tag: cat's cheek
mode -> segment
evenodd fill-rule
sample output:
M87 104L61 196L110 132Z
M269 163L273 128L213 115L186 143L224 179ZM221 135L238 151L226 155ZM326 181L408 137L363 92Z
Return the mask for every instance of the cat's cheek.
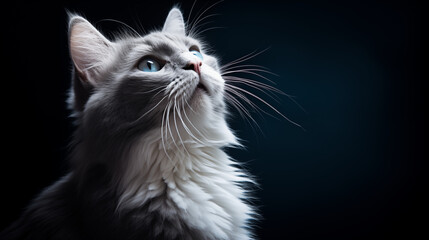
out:
M217 59L213 57L208 55L204 55L204 59L205 59L204 63L207 65L208 65L216 71L219 72L219 65Z

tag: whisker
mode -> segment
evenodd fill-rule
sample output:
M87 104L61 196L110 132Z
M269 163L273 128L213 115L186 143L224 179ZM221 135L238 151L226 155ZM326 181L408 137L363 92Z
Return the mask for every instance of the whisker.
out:
M279 111L274 107L264 100L256 95L248 91L243 89L236 86L231 85L229 86L237 90L244 92L249 95L260 101L270 108L285 119L296 126L302 128L300 129L305 129L302 126L288 118Z
M223 77L226 81L231 82L241 83L256 89L258 87L286 96L304 112L307 113L307 112L304 107L297 102L294 98L296 98L294 96L286 93L270 85L251 79L232 76L223 76ZM261 89L257 89L259 90L263 92L267 95L269 96L277 102L279 102L277 96L266 92ZM250 86L250 85L254 85L255 87Z
M207 25L214 22L212 21L207 21L209 22L205 22L201 24L200 25L195 27L195 29L193 29L193 32L189 34L191 36L195 38L199 38L200 37L202 32L205 32L200 30L202 29L204 25Z
M225 92L225 97L226 97L228 101L229 99L228 103L230 103L239 111L240 115L244 118L250 117L251 118L250 112L245 108L243 104L234 97L234 95L232 95L227 92Z
M182 138L179 130L177 124L176 117L176 113L180 110L177 107L177 94L174 99L173 117L174 123L178 137L180 142L183 147L183 148L189 157L190 157L190 155L186 147Z
M211 28L207 28L197 33L197 34L201 34L208 31L218 29L223 29L226 27L209 27Z
M229 66L235 65L253 58L261 54L269 49L270 48L267 48L262 50L258 52L256 51L258 50L254 50L254 51L239 58L223 65L223 66L219 68L222 70Z
M193 10L197 0L194 0L193 4L192 5L186 21L186 22L188 26L188 24L190 20L190 16L191 18L192 12Z
M178 148L178 146L177 145L171 129L170 122L170 115L171 105L171 101L169 104L169 111L167 113L167 121L166 123L168 131L169 132L173 143L176 148ZM174 108L173 111L174 113Z
M222 14L214 13L212 14L208 14L210 15L205 16L197 21L196 23L195 21L195 26L202 26L200 25L202 24L198 25L198 24L207 19L211 17L213 17L221 15Z
M261 72L270 74L275 76L279 76L278 75L274 73L264 69L252 68L245 68L241 69L231 70L223 72L222 71L222 75L227 75L231 73L250 73Z
M165 86L159 86L161 87L157 87L157 88L142 92L135 92L134 94L138 95L143 94L144 94L148 93L153 92L160 89L164 89L167 87ZM158 92L154 95L153 96L153 97L157 95L162 92L162 90Z
M104 19L97 21L96 24L102 22L108 21L117 23L121 24L129 29L139 37L142 37L140 33L139 33L133 28L127 24L121 21L113 19Z
M196 113L196 111L191 107L187 101L186 102L187 106L190 108L193 113Z
M185 130L192 138L201 144L205 145L203 144L206 144L200 140L200 139L196 137L188 127L184 121L181 115L180 111L178 111L178 113L179 119L180 119ZM184 100L182 97L182 109L185 114L186 111L184 107Z
M205 25L210 24L208 23L212 23L212 21L207 22L203 23L200 23L203 21L211 17L217 16L221 14L212 14L208 15L198 20L198 22L195 22L193 26L196 26L194 27L190 30L188 35L195 36L193 35L198 35L198 29ZM199 24L201 25L198 25Z
M144 27L140 20L139 19L138 17L136 21L135 19L134 21L137 26L137 29L142 32L143 32L146 36L147 32Z
M239 113L243 119L245 119L255 132L256 132L253 126L253 124L257 126L261 133L263 132L256 120L252 117L250 113L244 106L241 102L237 100L234 96L229 94L226 91L225 93L225 97L229 100L228 103L230 103ZM249 121L252 120L252 122Z
M263 118L263 115L260 113L262 112L266 114L275 118L275 117L270 114L262 109L257 105L254 103L243 94L228 86L226 89L238 97L243 100L256 112Z
M191 33L188 35L195 36L199 35L199 31L198 33L199 29L200 29L205 25L212 23L214 22L212 21L207 21L209 22L205 22L196 27L195 28L192 33Z
M273 86L257 81L252 79L240 77L232 76L223 76L224 79L228 81L245 82L247 82L256 86L258 86L270 91L283 95L289 95L287 94Z
M134 123L132 124L136 123L146 116L148 114L154 110L154 109L158 107L167 96L164 96L156 105L146 112L141 116L132 122Z
M194 19L191 23L191 28L189 32L192 33L193 30L196 25L195 24L204 14L205 13L216 5L220 3L221 2L223 2L223 0L219 0L221 1L218 1L211 5L202 12L201 14L197 13L197 15L198 15L196 19ZM199 13L201 11L200 9Z
M270 85L251 79L232 76L223 76L223 77L226 81L231 82L241 83L247 85L251 87L250 85L256 86L252 88L255 88L260 87L269 91L270 91L286 96L304 112L307 113L307 112L302 105L301 105L295 100L293 95L288 94ZM261 89L258 89L259 90L263 92L267 95L269 96L277 102L279 102L276 95L270 94L266 92Z
M235 70L233 71L229 71L225 73L222 73L223 78L224 77L228 74L235 73L244 73L260 77L261 78L268 81L269 82L273 84L275 84L275 82L274 82L268 78L262 75L261 74L246 70Z
M164 124L166 123L165 118L166 120L166 112L170 110L168 107L166 107L163 112L161 124L161 139L162 145L164 152L171 163L172 163L175 169L175 165L173 161L169 155L166 148L166 144L165 142L169 139L165 139L164 136ZM166 125L165 128L167 128ZM166 129L165 130L166 132Z
M256 56L257 55L253 56L257 51L255 49L254 51L241 57L230 62L225 64L219 68L222 70L229 66L230 66L243 62Z
M263 66L251 64L246 64L244 65L231 65L225 68L222 68L223 71L226 71L235 69L243 67L250 67L259 68L265 70L269 70L268 68Z
M237 83L245 85L262 92L277 102L279 102L279 98L274 94L277 93L283 95L287 95L280 90L271 86L249 79L239 78L234 77L230 78L225 78L225 80L229 83Z
M210 141L206 138L205 134L201 133L201 132L192 122L189 118L186 112L186 109L184 109L184 115L187 120L193 128L194 129L195 129L198 134L207 142L208 142ZM185 102L190 109L195 113L196 113L189 104L185 98ZM201 143L203 143L202 140Z
M243 78L238 78L234 77L232 78L225 78L226 83L232 83L243 84L250 87L258 90L270 96L274 99L278 99L277 94L288 96L289 95L280 90L272 86L256 81L251 79Z

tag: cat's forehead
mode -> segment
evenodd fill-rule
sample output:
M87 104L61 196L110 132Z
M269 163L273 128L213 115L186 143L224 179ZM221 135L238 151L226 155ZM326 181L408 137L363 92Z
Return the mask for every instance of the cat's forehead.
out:
M193 46L200 48L200 43L196 40L190 37L172 34L161 32L154 32L143 37L139 39L137 39L136 43L141 46L144 46L150 49L154 50L158 50L163 52L170 53L183 50L186 50Z

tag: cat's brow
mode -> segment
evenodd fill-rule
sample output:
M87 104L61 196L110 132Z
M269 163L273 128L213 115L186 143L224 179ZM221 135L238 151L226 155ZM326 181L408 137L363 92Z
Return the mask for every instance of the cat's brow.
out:
M193 45L197 45L188 39L184 38L179 39L172 36L166 35L152 35L143 42L146 45L148 45L151 51L161 54L171 55L178 51L183 51L183 47L188 48Z
M173 47L171 44L163 42L159 42L157 43L152 45L152 51L156 52L161 54L170 55L174 54L177 50L177 48Z
M143 44L149 46L150 51L155 52L160 54L171 55L178 51L180 47L177 43L177 39L172 39L165 36L161 36L157 35L158 36L150 36L146 39L144 40Z

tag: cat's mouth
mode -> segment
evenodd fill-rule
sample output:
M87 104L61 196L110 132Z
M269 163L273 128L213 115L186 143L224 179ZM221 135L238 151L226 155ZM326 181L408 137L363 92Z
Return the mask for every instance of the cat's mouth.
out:
M206 86L200 81L199 84L198 84L196 89L198 90L198 89L203 91L208 94L209 94L209 92Z

